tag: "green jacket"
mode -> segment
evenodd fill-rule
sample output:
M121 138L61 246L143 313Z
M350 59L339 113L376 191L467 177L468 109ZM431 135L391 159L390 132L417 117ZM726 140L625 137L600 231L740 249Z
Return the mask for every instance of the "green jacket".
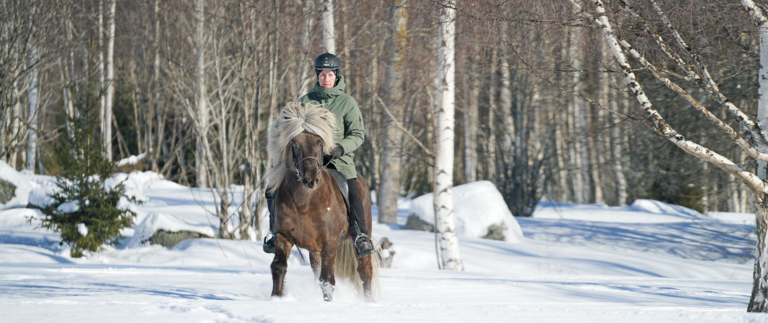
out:
M338 83L334 88L323 88L316 82L312 92L303 96L300 100L303 103L310 102L318 104L333 113L336 117L338 130L334 135L334 141L344 149L345 155L336 160L332 161L333 166L343 175L348 179L355 179L357 174L354 163L354 151L365 141L365 130L361 112L355 99L344 92L346 88L345 80L344 76L340 75Z

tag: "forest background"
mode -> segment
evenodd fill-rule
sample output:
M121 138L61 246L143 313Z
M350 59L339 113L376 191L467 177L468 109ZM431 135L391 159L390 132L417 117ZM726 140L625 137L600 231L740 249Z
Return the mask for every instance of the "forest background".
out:
M243 185L247 194L259 183L269 160L264 152L268 125L282 105L308 92L316 80L312 67L313 58L326 51L339 55L349 94L356 99L365 117L366 141L356 154L356 165L378 197L381 222L395 222L396 210L387 210L399 196L415 196L433 191L436 153L440 14L447 7L455 10L455 64L454 185L487 179L496 185L515 216L530 216L539 201L626 205L642 197L691 207L699 211L755 212L754 196L742 181L681 150L654 132L604 39L601 29L574 9L571 1L492 0L447 2L424 0L394 1L354 0L225 0L221 1L4 0L0 9L0 157L15 168L57 176L62 171L53 154L71 125L69 120L89 109L98 109L100 134L108 157L117 161L132 155L144 157L140 163L123 168L153 170L180 184L213 188L219 193L220 218L228 217L227 207L233 203L232 185ZM738 125L715 95L689 81L664 60L665 52L654 43L654 35L670 36L667 21L688 41L689 49L702 59L720 92L749 116L756 116L758 97L759 44L756 24L739 1L638 1L608 1L605 6L615 33L630 41L649 60L660 58L659 68L680 79L683 90L735 129ZM754 174L757 165L748 155L638 61L631 61L650 101L682 136L703 144ZM238 237L244 237L264 204L257 198L242 211ZM79 105L78 96L99 95L98 106ZM656 4L666 15L666 22L652 11ZM221 237L235 236L222 228Z

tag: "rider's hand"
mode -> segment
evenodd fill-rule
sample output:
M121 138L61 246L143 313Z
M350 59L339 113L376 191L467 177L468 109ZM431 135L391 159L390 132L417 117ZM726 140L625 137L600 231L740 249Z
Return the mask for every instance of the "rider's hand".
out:
M338 159L339 158L344 155L344 150L340 145L336 145L331 151L329 156L330 156L332 160Z

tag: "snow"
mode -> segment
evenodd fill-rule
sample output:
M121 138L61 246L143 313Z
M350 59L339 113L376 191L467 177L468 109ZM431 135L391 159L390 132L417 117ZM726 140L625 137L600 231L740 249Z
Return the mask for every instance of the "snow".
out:
M3 210L11 208L26 207L28 203L29 192L34 188L33 184L27 179L25 175L21 174L4 162L5 161L0 160L0 179L7 181L16 186L14 197L5 203L0 203L0 210Z
M380 224L374 219L372 236L379 239L386 237L393 243L393 268L381 270L381 293L373 304L361 301L348 284L337 282L333 303L324 302L309 265L303 261L294 247L289 258L285 298L271 299L272 283L270 265L273 256L261 252L261 242L211 239L186 240L169 249L154 245L133 244L155 228L207 230L208 235L218 231L218 219L211 214L215 206L210 190L192 189L166 181L150 173L123 174L146 199L145 204L130 203L130 208L138 213L135 227L124 231L123 247L105 246L103 252L85 254L83 258L70 258L68 246L59 246L57 233L39 228L40 213L36 210L17 208L0 211L0 309L3 322L77 322L99 320L114 322L324 322L358 320L366 322L673 322L768 322L767 315L745 313L751 290L754 240L754 215L728 213L698 214L692 211L654 201L638 201L630 207L542 203L530 218L516 218L525 237L514 243L461 236L459 240L465 272L438 271L433 233L402 229L409 212L421 202L416 200L400 200L397 224ZM457 207L477 210L475 221L483 220L482 206L491 209L499 206L473 195L457 198ZM51 178L29 175L30 184L44 186ZM475 183L473 189L481 191L483 184ZM481 197L492 195L485 190Z
M87 236L88 232L88 228L87 227L84 223L81 223L77 225L78 232L83 236Z
M117 162L117 167L122 167L128 165L135 165L140 161L144 159L147 153L143 153L137 156L133 155L132 155Z
M501 194L490 181L479 181L453 187L454 212L456 221L456 230L459 237L472 237L479 238L484 236L488 233L488 229L490 225L503 223L505 227L504 235L507 242L520 242L523 237L522 230L505 203ZM421 220L434 225L434 213L433 194L429 193L416 198L411 201L409 214L417 215Z

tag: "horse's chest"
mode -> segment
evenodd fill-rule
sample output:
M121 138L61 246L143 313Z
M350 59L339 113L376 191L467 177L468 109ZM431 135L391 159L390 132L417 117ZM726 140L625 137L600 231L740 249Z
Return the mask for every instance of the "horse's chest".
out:
M293 242L300 247L314 251L318 251L326 244L330 242L335 243L344 227L346 219L330 212L329 210L324 210L325 212L304 213L303 215L295 217L284 217L278 220L278 231L290 237Z

